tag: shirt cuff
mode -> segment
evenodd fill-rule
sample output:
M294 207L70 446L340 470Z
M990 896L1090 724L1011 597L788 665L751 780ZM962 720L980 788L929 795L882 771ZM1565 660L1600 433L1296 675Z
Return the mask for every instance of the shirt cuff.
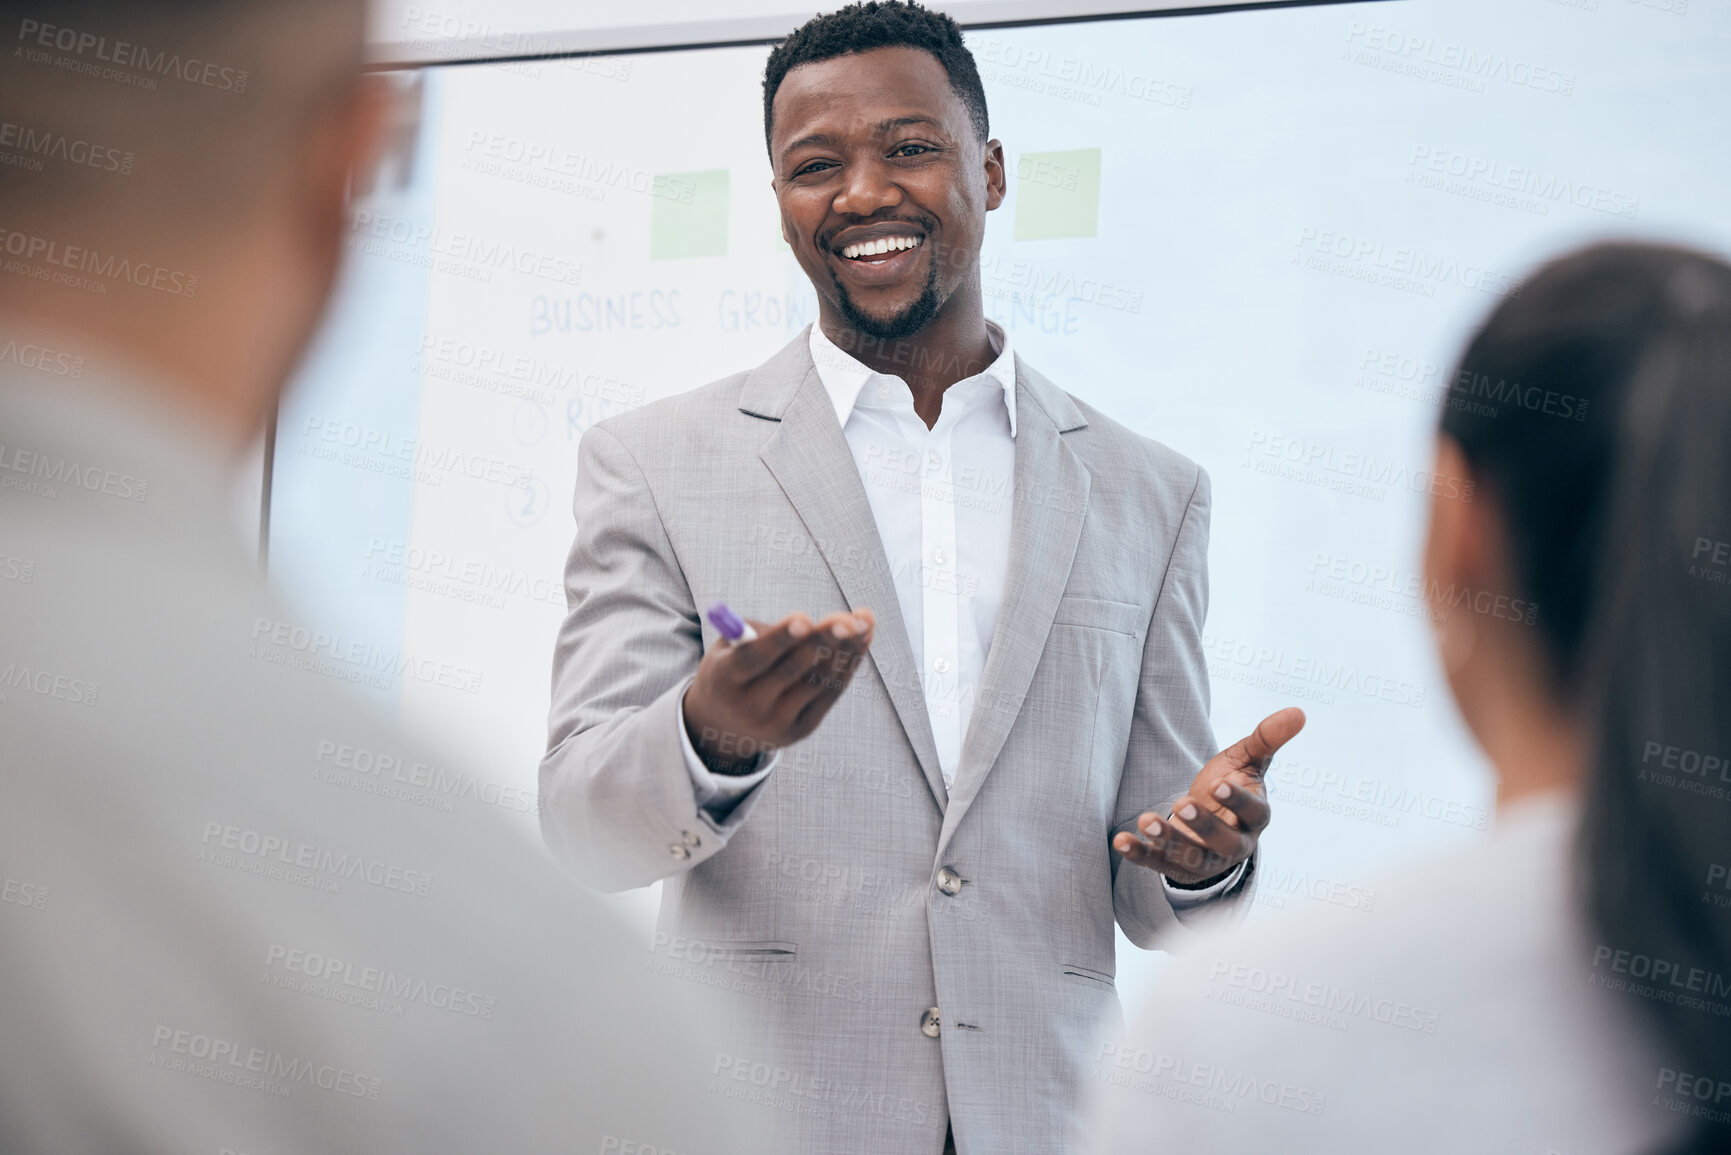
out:
M1219 881L1203 889L1188 889L1176 887L1162 874L1161 879L1166 897L1175 911L1195 908L1231 892L1242 883L1248 864L1248 858L1238 864L1232 871Z
M715 774L706 767L690 739L683 712L683 695L677 709L677 724L686 767L693 784L696 804L718 821L723 821L744 797L770 774L779 759L779 750L772 753L757 770L749 774L736 776Z

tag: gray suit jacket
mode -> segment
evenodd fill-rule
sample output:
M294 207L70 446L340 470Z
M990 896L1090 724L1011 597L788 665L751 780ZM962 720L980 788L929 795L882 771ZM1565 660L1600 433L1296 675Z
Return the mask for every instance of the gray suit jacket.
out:
M716 1063L717 1093L761 1104L790 1152L938 1152L950 1116L961 1151L1052 1153L1070 1145L1100 1030L1116 1019L1113 920L1140 946L1168 945L1179 929L1158 874L1122 863L1108 841L1144 811L1170 804L1214 751L1200 633L1206 609L1207 476L1192 462L1088 409L1019 360L1011 570L953 788L945 791L917 672L869 501L802 334L762 367L598 424L581 441L566 619L556 649L550 747L541 770L542 830L557 855L593 885L618 890L667 879L653 965L746 1001L758 1032ZM719 600L758 620L871 607L879 622L869 661L814 735L783 753L779 768L720 823L697 808L678 738L677 705L713 635L698 609ZM953 896L937 885L944 866L965 880ZM940 1007L937 1038L921 1030L924 1013Z

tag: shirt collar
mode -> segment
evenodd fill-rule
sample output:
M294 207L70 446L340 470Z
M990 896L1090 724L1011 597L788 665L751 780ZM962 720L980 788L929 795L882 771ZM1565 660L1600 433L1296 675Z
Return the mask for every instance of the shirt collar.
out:
M835 345L824 333L820 325L813 322L809 341L811 354L821 382L834 407L839 425L844 427L865 385L879 377L906 384L902 378L889 374L879 374ZM997 324L987 320L987 331L997 353L996 359L978 375L989 378L1000 386L1007 413L1011 438L1016 436L1017 419L1014 354L1008 334Z

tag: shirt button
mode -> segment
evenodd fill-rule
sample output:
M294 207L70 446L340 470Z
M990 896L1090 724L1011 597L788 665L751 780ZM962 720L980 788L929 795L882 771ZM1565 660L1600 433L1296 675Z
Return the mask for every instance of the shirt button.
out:
M947 659L941 657L934 660L933 665L934 670L940 674L947 673L950 667L950 664Z
M939 1008L934 1006L929 1008L923 1013L920 1023L920 1029L923 1034L931 1039L939 1037L941 1028Z
M669 845L669 853L672 858L681 860L689 858L690 854L690 850L684 845L680 843L674 843Z
M964 880L951 867L945 866L937 873L937 887L944 895L953 896L958 894L962 887Z
M929 462L933 469L940 469L942 466L942 458L938 453L934 452L929 455Z
M934 550L933 557L934 564L943 565L946 560L946 554L941 548Z

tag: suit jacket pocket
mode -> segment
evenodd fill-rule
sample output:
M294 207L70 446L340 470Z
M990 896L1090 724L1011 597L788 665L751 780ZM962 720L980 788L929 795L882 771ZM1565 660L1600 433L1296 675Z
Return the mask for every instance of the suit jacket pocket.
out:
M1115 989L1115 982L1113 976L1104 972L1075 964L1065 963L1062 969L1063 976L1067 979L1087 984L1100 985L1110 989Z
M1064 596L1059 603L1052 624L1085 627L1140 637L1146 622L1147 612L1138 605L1101 599L1072 596Z
M797 945L789 942L764 940L741 941L689 938L684 940L688 953L698 955L690 961L727 961L731 959L754 957L791 957L797 954Z

